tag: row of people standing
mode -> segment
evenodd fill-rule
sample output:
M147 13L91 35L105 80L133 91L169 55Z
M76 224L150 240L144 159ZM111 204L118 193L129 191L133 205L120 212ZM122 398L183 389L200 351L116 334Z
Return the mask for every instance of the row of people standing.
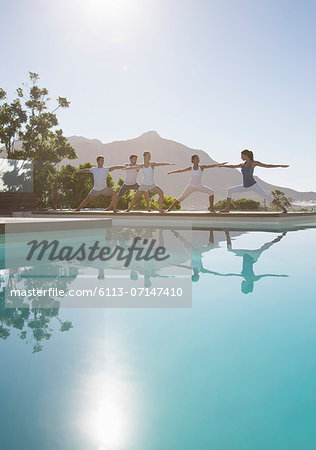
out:
M107 196L111 196L111 202L107 210L113 209L113 212L117 212L117 200L130 190L135 190L136 193L126 211L129 212L133 207L139 198L144 195L148 211L151 211L149 204L149 192L159 195L159 212L164 213L163 206L163 198L164 194L161 188L155 183L154 172L155 168L161 166L170 166L176 164L168 162L155 162L151 161L151 153L147 150L143 155L143 164L137 164L137 155L131 155L129 164L106 167L104 167L104 158L101 154L97 158L97 167L76 170L77 173L92 173L94 178L94 186L87 196L75 210L78 211L85 206L95 197L99 195ZM253 154L250 150L243 150L241 153L242 164L231 165L226 162L214 164L202 165L199 164L200 160L198 155L193 155L191 158L192 165L182 169L171 171L167 175L186 172L190 172L190 177L189 182L181 194L172 204L167 210L167 212L173 209L173 208L194 192L200 192L208 195L209 199L209 211L214 214L214 191L209 187L202 184L202 175L205 169L218 167L223 168L240 168L242 173L243 181L242 185L229 188L227 192L227 201L225 209L221 212L229 213L232 196L237 193L252 191L256 192L286 213L287 211L278 201L264 191L254 178L253 174L256 166L267 168L285 168L290 166L284 165L265 164L255 160ZM109 172L120 169L125 170L126 174L125 181L117 194L113 189L107 187L107 176ZM137 182L137 176L141 170L143 174L143 178L140 186Z

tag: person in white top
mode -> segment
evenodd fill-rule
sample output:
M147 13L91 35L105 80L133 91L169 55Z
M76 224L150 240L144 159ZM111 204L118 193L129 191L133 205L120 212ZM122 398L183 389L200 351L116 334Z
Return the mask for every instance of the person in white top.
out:
M143 179L141 184L135 196L131 202L126 212L130 212L130 211L140 197L142 195L146 192L152 192L159 195L159 212L163 213L163 198L164 194L160 187L157 186L154 179L154 168L159 166L176 165L168 162L154 162L150 161L151 157L151 153L148 151L143 152L144 163L136 165L135 168L142 169L143 175ZM126 172L133 169L130 167L125 167Z
M204 169L225 166L226 162L218 164L204 165L199 165L200 160L198 155L194 155L190 158L193 165L186 168L173 171L169 172L168 174L187 172L190 171L190 178L189 183L184 190L178 199L175 200L167 210L168 213L176 204L180 203L191 194L194 192L200 192L205 193L209 195L209 204L210 202L209 211L214 214L214 193L212 189L202 184L202 174Z
M118 199L119 199L127 192L131 190L135 190L136 191L138 190L140 185L137 182L137 177L140 170L140 168L135 169L135 164L136 166L138 156L133 154L134 155L130 155L130 164L125 164L124 166L125 168L129 167L134 169L132 170L126 170L126 175L124 184L121 187L118 193ZM148 192L144 192L144 196L146 203L148 212L149 211L151 211L149 204L149 197ZM111 209L112 207L112 201L108 208L106 208L106 211Z
M75 173L92 173L94 180L94 185L92 189L88 194L88 195L74 211L78 211L85 206L95 197L101 195L108 196L112 196L113 212L117 212L116 206L118 200L117 193L112 189L107 187L107 177L108 173L114 170L124 168L124 166L118 166L104 167L104 157L100 154L96 159L97 163L97 167L82 169L77 170Z

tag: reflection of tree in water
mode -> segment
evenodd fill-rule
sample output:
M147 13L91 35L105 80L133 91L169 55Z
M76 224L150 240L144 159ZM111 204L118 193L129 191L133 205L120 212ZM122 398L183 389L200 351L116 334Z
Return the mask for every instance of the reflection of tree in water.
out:
M119 241L123 243L130 242L131 244L133 240L138 237L141 239L148 239L153 238L156 232L161 229L155 228L150 229L142 228L135 228L117 227L111 226L113 227L107 227L105 233L105 244L109 243ZM127 246L124 244L125 248Z
M71 321L62 321L59 316L59 302L53 298L45 297L45 302L46 308L40 308L44 297L30 296L23 299L19 302L24 307L18 307L8 308L9 304L5 302L5 288L0 293L0 338L5 340L10 336L11 328L20 331L19 335L20 339L33 344L33 354L42 350L44 341L50 339L55 329L57 324L60 332L69 331L72 327ZM47 274L53 271L52 278L43 278L43 269L35 266L24 270L19 269L11 270L10 275L6 289L17 289L17 283L23 279L24 283L23 289L27 290L55 288L66 291L69 283L77 276L78 272L77 268L51 264L47 266Z
M33 176L32 165L31 161L23 160L6 160L2 159L0 167L0 173L3 173L2 177L2 181L0 184L0 190L8 192L32 192L33 188Z

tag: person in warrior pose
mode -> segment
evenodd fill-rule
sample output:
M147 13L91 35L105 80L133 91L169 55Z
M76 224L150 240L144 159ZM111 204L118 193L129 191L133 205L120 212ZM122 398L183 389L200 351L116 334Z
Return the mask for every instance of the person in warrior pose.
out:
M143 153L144 162L143 164L139 164L134 167L123 167L127 171L139 168L143 173L143 179L141 184L136 194L130 204L126 212L130 212L130 211L140 197L142 195L146 192L152 192L159 195L159 212L163 214L163 192L160 187L157 186L154 179L154 168L160 166L175 165L174 163L164 162L151 162L151 154L148 150Z
M217 167L221 167L227 163L204 165L199 165L200 160L198 155L194 155L190 158L193 165L186 168L173 171L169 172L168 175L170 174L186 172L190 171L190 178L189 183L184 190L178 199L175 200L167 210L168 213L176 204L183 202L182 201L194 192L200 192L205 193L209 195L209 211L214 214L214 193L212 189L208 187L203 185L201 180L204 169Z
M137 179L138 173L140 169L136 169L134 168L134 170L130 170L126 171L126 176L124 184L121 187L118 193L118 200L127 192L131 190L135 190L136 191L138 190L140 185L137 183ZM124 164L125 168L130 167L132 168L136 166L137 160L137 155L131 155L129 159L130 159L130 164ZM146 203L148 212L149 211L151 211L149 204L149 197L148 192L144 192L144 196ZM112 201L109 206L105 210L107 211L112 209Z
M270 202L282 209L283 213L287 213L287 210L281 204L281 203L265 192L261 187L255 180L253 176L254 168L257 166L267 168L286 168L290 165L281 165L265 164L254 160L253 152L246 149L241 152L241 158L244 162L240 164L234 165L223 165L220 167L231 168L241 168L243 179L243 185L232 187L228 189L227 194L227 201L225 209L220 212L224 213L228 213L230 210L230 205L232 197L235 193L246 192L252 190L256 192L265 198Z
M108 173L114 170L119 169L123 169L125 166L118 166L104 167L104 157L100 154L96 159L97 163L97 167L82 169L77 170L75 173L92 173L94 180L94 186L88 195L74 211L78 211L85 206L95 197L100 195L112 197L113 212L117 212L116 206L118 200L116 192L112 189L107 187L107 181L106 181Z

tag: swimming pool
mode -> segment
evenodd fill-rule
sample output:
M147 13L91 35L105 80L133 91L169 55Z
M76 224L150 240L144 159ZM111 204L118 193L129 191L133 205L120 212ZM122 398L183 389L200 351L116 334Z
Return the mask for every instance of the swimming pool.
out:
M315 346L316 342L314 281L315 273L316 229L283 232L193 230L190 234L178 229L162 230L164 242L175 242L169 263L154 273L129 268L121 273L133 283L163 283L170 277L175 284L177 274L190 283L192 290L192 306L151 308L56 308L57 303L43 309L5 309L5 292L9 287L10 279L17 283L28 283L36 278L33 265L31 277L27 277L30 268L4 265L4 245L2 241L1 328L1 449L47 450L159 449L280 450L314 449L316 445L315 421L316 417ZM58 280L66 289L74 283L85 283L90 280L99 287L114 279L120 271L119 267L74 262L59 264ZM56 279L56 272L51 272L47 263L44 275L53 273ZM15 252L20 249L16 239Z

